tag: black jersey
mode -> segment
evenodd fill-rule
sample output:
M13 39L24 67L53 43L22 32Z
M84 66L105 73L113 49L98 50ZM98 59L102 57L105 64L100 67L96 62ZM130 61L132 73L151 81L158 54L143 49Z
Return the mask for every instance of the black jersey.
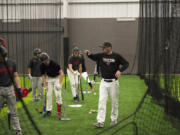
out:
M122 56L118 54L113 52L111 55L108 55L104 53L92 54L88 56L91 59L97 62L98 62L102 76L103 78L108 79L116 79L115 74L118 71L116 70L120 70L122 72L127 69L127 68L129 64Z
M10 76L10 75L14 77L14 73L17 72L16 65L12 60L7 60L6 65L4 62L0 62L0 86L7 87L13 84L12 80ZM7 69L8 67L8 71Z
M72 69L75 70L79 70L79 65L82 64L81 56L75 57L74 56L70 56L68 60L68 64L72 64Z
M52 60L51 59L49 65L45 65L43 62L40 67L41 71L42 76L43 75L47 74L47 76L52 77L56 77L60 74L59 71L61 69L60 65L55 62Z
M40 67L41 63L41 61L38 57L38 59L32 58L30 61L28 66L31 70L31 76L36 77L40 77L41 75Z

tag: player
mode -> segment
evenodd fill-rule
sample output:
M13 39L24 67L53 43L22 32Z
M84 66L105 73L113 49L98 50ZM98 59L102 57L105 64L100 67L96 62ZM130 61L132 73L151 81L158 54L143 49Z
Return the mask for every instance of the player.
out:
M93 125L99 128L105 127L104 126L106 110L106 104L108 96L110 96L111 101L112 105L111 120L111 126L117 124L118 112L118 102L119 88L119 84L118 79L123 71L128 68L129 63L120 55L112 51L112 47L111 43L107 42L105 42L102 47L103 49L103 53L92 54L89 50L85 50L85 52L89 58L95 61L98 61L101 72L102 79L100 84L99 97L99 101L97 119L97 123L96 123ZM121 64L121 68L120 66Z
M87 83L89 84L91 91L93 91L94 90L91 82L88 77L88 74L86 70L85 61L84 57L82 53L80 53L81 60L82 64L82 76Z
M60 117L61 117L62 99L61 93L63 77L64 74L59 64L50 59L49 55L46 53L41 53L40 58L42 62L41 66L40 67L41 72L42 76L42 79L44 87L48 86L47 87L47 104L46 106L47 116L50 116L52 111L52 93L54 89L54 91L56 96L57 112L57 116ZM47 86L46 84L47 82Z
M22 91L20 89L19 77L17 72L16 65L13 61L7 58L7 51L5 47L4 42L3 41L2 43L0 39L0 112L3 106L3 101L5 97L6 99L9 107L11 118L13 121L13 127L16 133L16 135L22 135L21 129L18 116L17 117L16 102L16 95L15 97L13 82L18 90L18 91ZM14 82L12 81L13 79L14 81Z
M72 93L74 102L79 102L78 89L79 81L82 71L82 66L81 55L80 55L78 47L74 47L72 55L69 57L68 62L68 67L67 71L71 86Z
M43 93L42 86L42 81L40 68L41 60L40 61L39 57L41 53L41 49L37 48L33 50L33 54L34 56L30 61L28 67L28 76L31 81L32 79L32 100L35 101L40 101L40 98L41 100L43 94L42 91ZM37 90L37 97L36 94L36 88Z

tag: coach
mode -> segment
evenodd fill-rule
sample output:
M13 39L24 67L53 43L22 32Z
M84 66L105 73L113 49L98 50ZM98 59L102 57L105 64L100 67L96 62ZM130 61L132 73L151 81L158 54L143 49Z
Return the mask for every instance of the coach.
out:
M112 51L112 47L111 43L107 42L104 42L102 46L99 46L103 48L103 53L92 54L89 50L85 50L85 52L88 56L88 57L94 61L98 62L99 64L102 77L101 83L100 84L99 97L99 101L97 119L97 123L96 123L93 125L99 128L105 127L104 126L106 110L106 104L108 96L110 96L111 101L112 105L111 120L111 126L117 124L118 112L118 102L119 88L119 84L118 79L123 71L127 69L129 64L121 55L116 53ZM121 68L120 66L121 64Z

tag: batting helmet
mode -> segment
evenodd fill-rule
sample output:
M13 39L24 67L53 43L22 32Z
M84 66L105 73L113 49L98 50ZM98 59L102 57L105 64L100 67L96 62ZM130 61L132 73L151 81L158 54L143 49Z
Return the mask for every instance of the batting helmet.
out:
M5 40L2 38L0 38L0 47L1 45L6 48L7 48Z
M50 58L48 54L44 52L42 54L41 52L40 59L43 63L49 60Z
M33 50L33 54L36 55L41 53L41 49L37 48Z
M0 56L3 57L7 57L7 53L8 55L7 50L4 46L0 45Z

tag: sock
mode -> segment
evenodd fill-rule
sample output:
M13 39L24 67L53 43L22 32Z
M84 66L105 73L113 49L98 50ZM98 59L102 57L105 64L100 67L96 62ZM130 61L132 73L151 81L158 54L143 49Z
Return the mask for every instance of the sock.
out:
M61 111L62 105L61 104L57 104L57 116L60 117L61 117Z

